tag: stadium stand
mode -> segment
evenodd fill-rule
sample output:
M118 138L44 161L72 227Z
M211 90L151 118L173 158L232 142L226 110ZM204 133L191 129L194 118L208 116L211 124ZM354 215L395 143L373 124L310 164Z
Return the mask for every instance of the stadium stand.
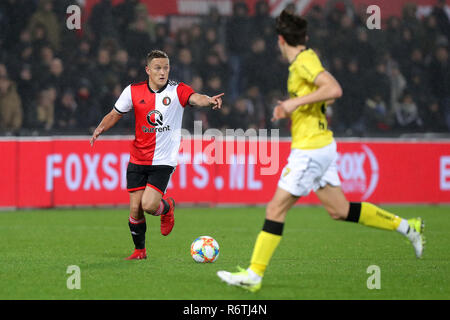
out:
M222 91L226 92L224 106L218 115L210 110L186 109L184 127L192 130L194 120L203 120L203 128L281 128L281 134L288 134L289 122L271 123L270 118L275 101L286 96L287 63L281 59L277 45L273 19L269 14L267 1L257 1L251 15L246 2L235 1L232 14L228 16L222 15L213 6L207 15L197 16L193 25L173 31L172 19L155 20L150 17L145 2L126 0L115 6L109 0L102 0L95 5L79 31L67 30L64 19L66 7L73 1L50 1L5 0L0 2L0 131L2 135L19 135L90 134L101 117L109 111L124 87L129 83L145 80L144 66L146 53L152 49L164 49L171 58L171 78L188 83L196 90L210 94ZM433 133L444 134L450 132L450 67L449 48L450 22L444 8L446 1L438 0L430 13L421 19L417 18L417 7L413 4L404 5L402 16L384 17L382 30L367 30L365 13L337 1L329 1L326 6L313 6L308 12L310 46L319 54L327 69L335 75L343 87L344 96L328 109L329 123L337 136L398 136L402 134ZM132 134L133 114L129 114L112 133Z

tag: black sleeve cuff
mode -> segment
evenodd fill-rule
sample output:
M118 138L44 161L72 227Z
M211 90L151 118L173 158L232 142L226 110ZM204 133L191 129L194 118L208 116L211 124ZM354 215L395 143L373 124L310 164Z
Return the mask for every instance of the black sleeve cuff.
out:
M120 114L125 114L128 112L123 112L119 110L114 106L113 109Z

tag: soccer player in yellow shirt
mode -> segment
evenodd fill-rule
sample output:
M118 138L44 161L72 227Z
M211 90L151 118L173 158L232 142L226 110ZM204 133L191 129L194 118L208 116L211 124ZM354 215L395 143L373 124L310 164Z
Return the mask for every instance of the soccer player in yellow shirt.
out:
M275 22L278 35L278 44L283 56L290 62L288 84L290 99L278 103L273 112L273 121L284 118L290 118L292 123L291 128L292 136L291 151L287 164L283 170L275 194L266 209L266 218L262 229L257 238L251 259L250 266L235 273L218 270L217 275L228 284L238 286L253 292L260 290L263 276L269 262L281 239L287 212L298 200L301 196L307 196L312 189L332 219L346 221L386 230L395 230L407 237L411 242L419 259L422 255L424 244L423 231L424 225L421 217L406 220L367 202L349 202L342 191L336 165L337 151L332 132L328 129L325 113L327 103L342 96L342 89L336 79L324 69L316 53L305 45L307 38L307 21L300 17L283 11Z

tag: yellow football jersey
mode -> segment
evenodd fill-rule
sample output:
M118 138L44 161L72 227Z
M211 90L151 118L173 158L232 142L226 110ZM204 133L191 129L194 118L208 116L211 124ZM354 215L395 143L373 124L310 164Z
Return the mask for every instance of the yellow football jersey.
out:
M327 127L327 121L325 113L326 109L326 102L319 102L298 107L291 115L291 129L292 139L291 148L304 149L315 149L323 147L329 144L333 141L333 134ZM308 95L318 89L314 82L320 72L325 71L318 57L312 49L307 49L298 54L296 58L289 67L288 91L291 98Z

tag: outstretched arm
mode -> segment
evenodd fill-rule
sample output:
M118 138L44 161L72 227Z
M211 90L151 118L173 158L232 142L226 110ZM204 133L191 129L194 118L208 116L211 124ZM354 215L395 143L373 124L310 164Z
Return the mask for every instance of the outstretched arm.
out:
M325 101L331 101L338 98L342 97L342 89L340 85L336 79L328 72L324 71L319 74L316 78L314 82L318 88L313 92L307 95L299 97L293 98L283 101L279 101L275 108L272 120L274 121L279 119L288 117L300 106L313 103Z
M93 146L95 141L99 136L99 135L108 130L112 127L122 118L122 114L119 113L114 109L104 117L98 126L95 130L90 140L91 147L92 146Z
M207 107L211 107L214 109L220 109L222 105L222 98L221 98L224 94L224 93L211 97L201 94L197 93L193 93L189 98L189 102L192 106Z

